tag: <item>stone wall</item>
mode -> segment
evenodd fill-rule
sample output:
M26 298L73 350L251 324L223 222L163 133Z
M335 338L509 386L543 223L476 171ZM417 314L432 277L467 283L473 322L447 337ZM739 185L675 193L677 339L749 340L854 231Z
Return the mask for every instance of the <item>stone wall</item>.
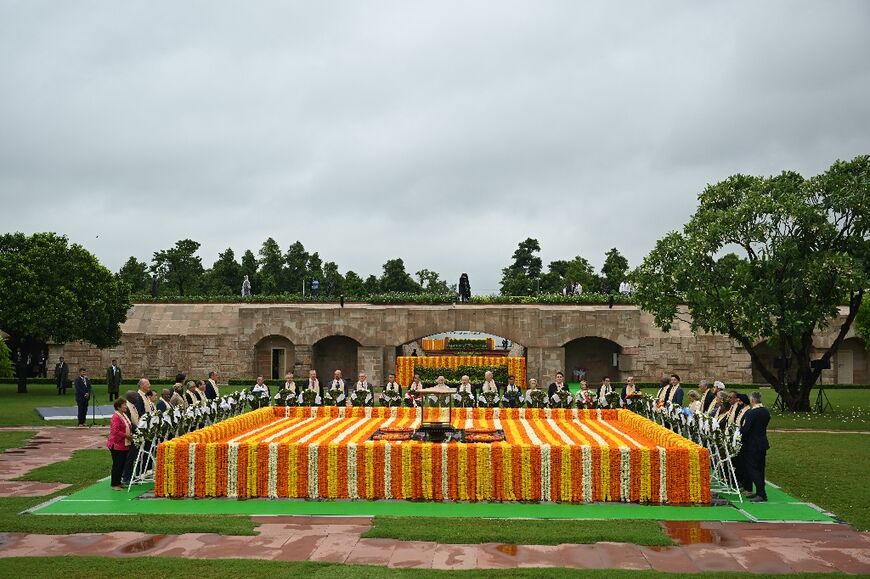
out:
M366 371L372 383L381 383L395 365L396 354L426 336L442 332L465 330L486 332L512 340L515 350L526 354L528 375L548 384L557 370L565 370L570 378L572 368L566 368L566 343L589 336L616 344L618 367L608 374L617 381L631 374L641 381L656 381L662 376L676 371L688 384L703 378L745 383L753 381L749 355L737 344L723 335L693 334L687 322L677 322L669 333L655 328L652 317L633 306L557 305L468 305L446 306L349 304L343 308L336 304L135 304L122 327L122 342L117 348L101 351L81 342L51 346L50 367L63 354L73 368L84 363L95 377L103 373L113 357L118 358L126 377L168 378L180 371L202 378L211 370L219 371L222 379L251 378L258 373L270 376L272 347L285 347L288 367L299 378L315 365L322 379L328 379L338 366L350 380L358 370ZM850 340L855 379L870 380L864 342ZM823 347L833 340L833 329L818 335L816 343ZM824 376L826 382L836 381L836 364ZM590 357L611 355L607 352L590 351ZM348 340L323 340L340 335ZM576 365L576 356L567 361Z

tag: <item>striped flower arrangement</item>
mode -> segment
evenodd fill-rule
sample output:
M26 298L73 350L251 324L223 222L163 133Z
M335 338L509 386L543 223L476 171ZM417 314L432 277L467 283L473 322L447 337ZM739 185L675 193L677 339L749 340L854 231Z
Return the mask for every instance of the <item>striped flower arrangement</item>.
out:
M627 410L527 409L471 408L452 411L452 423L457 428L493 428L505 431L505 442L479 444L369 441L379 427L417 427L423 419L439 418L444 409L423 408L266 407L158 445L155 492L160 497L258 497L314 499L398 499L436 501L529 501L574 503L608 501L684 504L710 503L709 457L705 449Z

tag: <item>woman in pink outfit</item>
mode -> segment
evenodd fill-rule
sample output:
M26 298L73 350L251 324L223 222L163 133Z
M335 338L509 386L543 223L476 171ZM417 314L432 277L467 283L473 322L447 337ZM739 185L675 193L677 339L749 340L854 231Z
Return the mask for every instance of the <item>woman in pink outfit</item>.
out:
M115 490L122 490L121 479L129 450L129 446L132 441L132 426L130 420L125 413L127 403L125 398L119 398L114 401L114 411L110 424L110 431L107 442L107 447L110 451L112 456L111 487Z

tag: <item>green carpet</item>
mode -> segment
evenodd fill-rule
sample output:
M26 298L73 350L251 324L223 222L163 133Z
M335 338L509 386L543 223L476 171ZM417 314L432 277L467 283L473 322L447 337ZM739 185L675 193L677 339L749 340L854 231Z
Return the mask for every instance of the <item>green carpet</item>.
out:
M769 503L735 503L731 506L664 506L618 503L566 504L414 502L408 501L312 501L289 499L173 499L139 498L153 490L153 485L142 485L129 492L112 491L107 479L57 501L36 508L33 512L38 515L172 514L176 515L197 514L254 515L388 516L572 519L634 519L684 521L749 521L753 519L764 521L805 521L834 522L830 517L786 494L776 487L769 486Z

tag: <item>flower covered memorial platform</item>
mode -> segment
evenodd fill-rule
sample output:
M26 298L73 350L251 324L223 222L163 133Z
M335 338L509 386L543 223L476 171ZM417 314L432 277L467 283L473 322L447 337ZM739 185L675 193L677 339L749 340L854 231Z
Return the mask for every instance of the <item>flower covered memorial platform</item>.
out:
M238 416L158 445L154 491L158 497L254 497L324 499L404 499L426 501L513 501L574 503L612 501L682 504L710 503L709 457L705 449L628 410L516 409L454 409L451 420L455 428L504 431L505 441L481 443L369 440L376 432L418 428L424 418L435 421L448 409L420 408L268 407Z

